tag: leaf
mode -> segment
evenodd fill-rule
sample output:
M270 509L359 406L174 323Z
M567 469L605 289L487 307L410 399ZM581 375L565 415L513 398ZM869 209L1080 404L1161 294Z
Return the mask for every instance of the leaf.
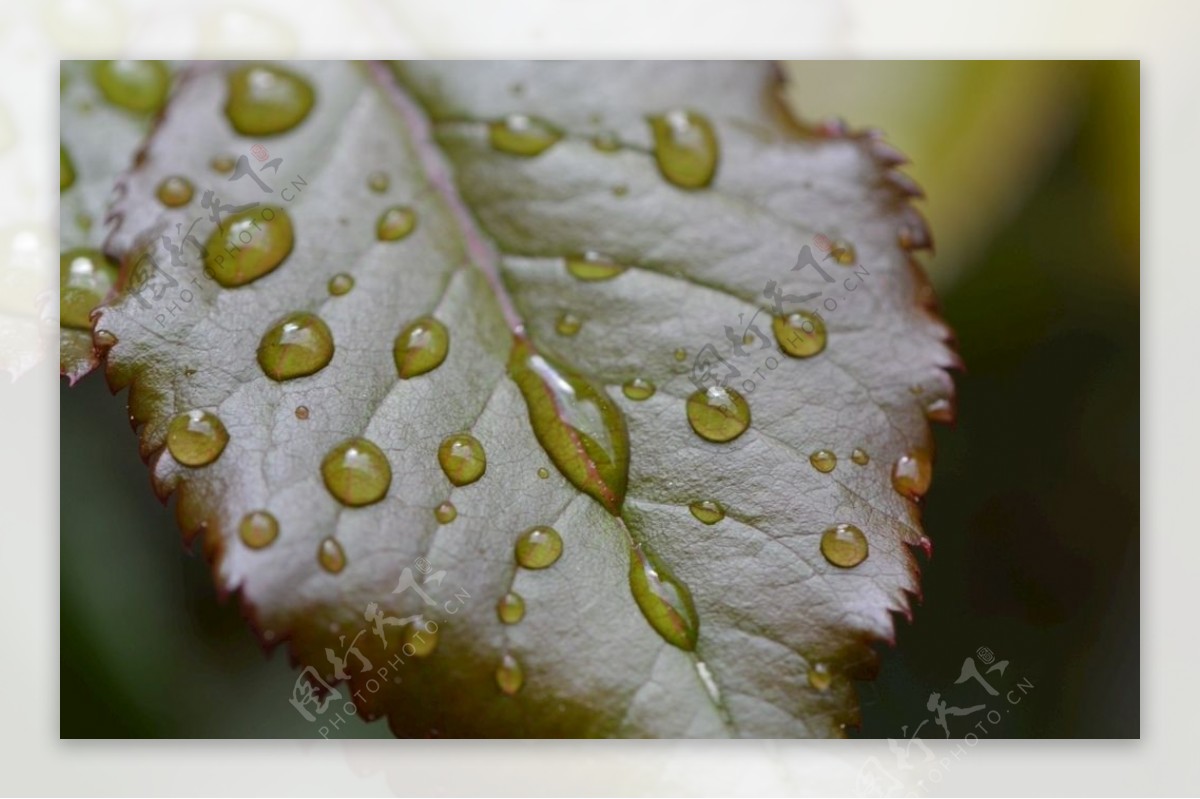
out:
M272 90L263 119L287 120L287 130L253 140L236 135L224 113L235 65L200 64L184 79L112 209L124 221L109 241L126 274L139 267L162 292L129 290L97 319L97 334L117 339L105 357L113 390L130 387L129 405L160 496L174 494L184 534L202 537L221 589L236 592L264 643L287 645L305 672L281 693L313 716L315 730L337 735L326 720L352 700L365 718L386 715L398 736L834 736L857 717L852 678L870 671L873 642L893 638L891 612L907 613L918 570L909 546L930 546L919 527L919 498L929 486L930 419L950 418L954 356L912 251L930 243L892 152L874 137L793 123L774 99L771 68L756 63L404 63L399 65L293 64L260 77ZM259 205L216 222L197 206L169 210L154 200L155 188L168 175L184 176L227 206ZM716 353L741 372L728 395L702 381L694 359ZM252 229L266 211L289 220L294 237ZM228 179L208 167L219 153L246 158ZM179 229L194 236L174 260L161 234ZM289 109L297 80L314 90L311 110ZM772 288L788 293L783 312L804 330L773 317ZM327 687L341 700L320 711Z

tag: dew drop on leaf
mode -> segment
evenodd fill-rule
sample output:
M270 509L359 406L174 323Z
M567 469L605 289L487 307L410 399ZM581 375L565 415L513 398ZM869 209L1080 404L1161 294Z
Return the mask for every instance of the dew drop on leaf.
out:
M378 219L376 228L377 238L381 241L397 241L405 238L415 229L417 222L416 214L411 208L403 206L394 206L385 210Z
M371 173L368 177L368 186L371 191L378 193L382 193L386 191L390 184L390 180L386 172L379 171Z
M386 456L378 446L365 438L355 437L342 442L332 449L323 460L321 469L324 483L333 496L342 503L349 506L364 506L380 501L386 494L391 482L391 468Z
M649 119L654 139L654 151L660 172L671 183L684 189L696 189L708 186L712 180L716 170L719 152L716 136L709 121L701 115L689 111L675 110Z
M163 205L173 208L183 206L190 202L194 194L194 188L191 182L184 177L176 175L172 175L161 181L156 190L156 196Z
M470 434L457 434L444 439L438 449L438 459L444 473L454 486L463 486L473 483L482 477L486 469L486 456L482 444Z
M843 240L833 241L830 253L839 265L848 266L853 265L856 261L856 251L853 245Z
M396 338L393 351L395 363L400 377L405 379L427 373L437 367L445 360L449 346L449 332L442 323L431 317L423 317L407 325Z
M313 374L323 368L330 362L335 350L332 334L325 322L316 315L306 312L294 312L280 319L264 334L257 351L258 362L266 375L276 381L283 381Z
M561 556L563 545L561 537L555 529L547 526L538 526L528 529L518 538L515 548L516 558L519 565L529 569L539 569L546 568L554 564Z
M253 549L261 549L271 544L278 537L279 527L277 519L270 513L266 511L254 511L244 516L239 525L239 537L245 545Z
M197 467L212 463L221 453L230 439L222 422L214 414L201 410L194 410L178 414L168 426L167 447L173 458L184 466Z
M224 221L224 227L215 229L206 243L205 264L219 283L226 288L243 286L269 273L278 267L292 251L294 240L291 219L284 209L272 206L263 206L249 209L227 217Z
M810 686L817 690L822 691L828 690L832 683L832 674L826 664L818 662L809 667L807 674L807 678Z
M944 423L948 423L952 422L954 417L953 404L947 398L938 398L933 400L926 406L925 411L926 418L933 422Z
M516 624L523 619L525 612L525 604L523 598L517 593L510 591L498 600L496 608L498 618L505 624Z
M94 68L96 84L108 102L135 113L146 113L159 110L166 98L170 85L170 74L166 65L160 61L136 60L97 61Z
M299 405L295 410L295 415L297 419L303 420L307 420L309 417L309 408L303 405Z
M691 504L689 508L693 516L704 524L711 525L723 520L725 516L724 508L717 502L709 500L703 500Z
M440 524L448 524L454 521L457 516L457 509L450 501L446 501L437 506L434 512L435 518Z
M118 267L99 251L90 249L74 249L62 254L60 258L60 323L64 326L88 331L92 327L90 313L103 302L118 280Z
M516 694L522 688L524 681L524 675L523 670L517 658L510 653L504 653L495 673L496 684L504 694L511 696Z
M495 150L509 154L530 157L539 155L557 142L562 136L561 132L543 120L536 117L516 114L489 124L489 142Z
M821 535L820 550L828 562L840 568L851 568L861 563L868 556L868 543L866 537L857 526L842 523L828 529Z
M914 500L919 500L928 491L932 476L932 463L928 452L924 450L916 450L902 456L895 462L892 472L892 484L896 491L902 495Z
M314 104L314 91L308 81L292 72L276 67L264 65L252 65L237 70L230 74L227 100L225 112L232 126L238 133L248 136L265 136L281 134L293 128L305 119Z
M626 270L626 266L618 263L595 251L588 251L582 254L569 256L564 260L568 273L579 280L591 282L609 280L621 274Z
M824 324L820 317L812 313L802 311L783 316L775 317L773 321L773 331L780 347L787 355L798 358L810 357L819 353L825 348L827 337Z
M679 348L674 351L674 357L676 361L681 362L685 361L687 357L687 353L685 349Z
M317 559L320 566L329 573L336 574L342 571L347 563L344 551L340 543L332 537L327 537L320 542L318 548Z
M438 641L438 626L427 623L423 618L419 617L405 626L402 638L403 653L415 657L427 657L435 651Z
M837 460L836 454L829 450L822 449L816 451L811 454L809 460L813 467L818 471L824 473L832 472L836 468Z
M721 386L713 386L706 389L697 390L686 401L687 416L693 430L704 439L718 443L728 442L740 436L749 426L751 417L749 405L739 392L733 389Z
M549 470L544 467L538 467L537 474L540 479L548 479L550 475Z
M653 396L656 391L655 383L639 377L635 377L625 382L622 388L624 394L628 399L636 401L643 401Z
M854 463L860 466L866 465L870 459L868 453L864 450L860 448L855 448L852 452L851 459Z
M227 154L220 154L213 157L210 163L211 168L215 171L221 174L226 174L230 173L234 170L236 163L235 159L231 156Z
M689 590L639 544L633 544L630 549L630 585L635 600L650 625L669 643L689 652L695 648L698 632L699 622Z
M336 296L341 296L347 294L354 286L355 281L353 277L346 273L339 273L331 278L328 284L328 290L331 295Z
M563 312L557 319L555 327L557 333L567 337L573 336L578 333L582 325L582 321L574 314L570 312Z

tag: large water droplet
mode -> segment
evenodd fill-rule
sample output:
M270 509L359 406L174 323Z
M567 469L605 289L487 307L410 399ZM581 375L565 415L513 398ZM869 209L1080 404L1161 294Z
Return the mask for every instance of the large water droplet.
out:
M542 569L553 565L561 556L563 545L561 537L555 529L547 526L537 526L525 531L518 539L515 547L516 559L520 566L530 569Z
M563 312L557 319L555 327L557 333L564 336L570 337L578 333L582 325L582 321L574 314L570 312Z
M95 65L95 80L106 100L113 104L137 113L146 113L158 110L165 100L170 86L170 73L164 62L140 60L99 61Z
M832 683L832 674L826 664L822 663L817 663L810 666L807 674L808 682L814 689L822 691L828 690Z
M213 231L206 243L205 264L219 283L228 288L245 285L275 270L292 251L294 240L292 223L286 211L274 206L261 206L226 217L223 227Z
M773 330L781 350L789 356L800 358L810 357L819 353L825 348L827 339L825 325L818 315L803 311L783 316L775 317L773 321Z
M570 275L580 280L592 282L612 279L626 271L627 267L612 260L594 251L589 251L579 255L568 256L565 260L566 267Z
M229 91L225 112L235 130L245 136L260 136L275 135L288 131L303 121L310 111L314 101L314 89L305 79L294 73L274 66L252 65L234 71L229 78Z
M509 653L504 653L495 673L495 678L498 686L503 693L510 696L515 694L522 688L524 680L523 670L517 658Z
M438 449L438 460L448 479L456 486L468 485L478 480L486 471L486 457L482 444L470 434L459 434L445 438Z
M820 540L820 549L827 561L840 568L851 568L861 563L868 556L868 542L861 530L854 525L842 523L825 530Z
M866 465L870 459L868 453L864 450L860 448L855 448L851 455L851 460L856 464L860 466Z
M200 410L193 410L178 415L169 423L167 437L167 448L176 461L186 466L197 467L206 465L214 461L222 452L229 440L229 436L222 422L214 414Z
M536 117L521 115L512 115L502 120L492 122L489 126L489 138L492 148L502 152L527 157L539 155L562 138L562 133L548 123Z
M643 401L653 396L656 390L654 382L638 377L626 381L622 388L624 394L628 399L636 401Z
M897 492L913 500L920 500L929 489L932 477L932 465L929 453L924 450L916 450L901 457L895 462L892 473L892 480L893 486Z
M306 312L296 312L287 315L277 322L264 334L257 351L258 362L266 375L277 381L283 381L313 374L323 368L330 362L335 349L332 334L325 322L316 315Z
M255 511L245 515L239 525L239 535L243 543L247 546L254 549L261 549L271 544L278 537L279 527L277 519L270 513L266 511Z
M328 290L331 295L336 296L341 296L347 294L354 286L355 281L353 277L346 273L339 273L331 278L328 284Z
M60 144L60 192L69 188L74 182L76 178L75 170L73 162L65 147Z
M723 520L725 513L724 509L719 503L709 500L703 500L691 504L689 508L693 516L704 524L711 525Z
M523 619L525 612L525 604L523 599L519 594L510 591L502 597L497 603L496 610L500 621L506 624L515 624L519 622Z
M655 154L660 172L670 182L682 188L693 189L706 187L711 182L716 170L718 159L718 145L714 131L707 119L700 115L689 111L675 110L663 115L650 117L655 146Z
M327 537L319 543L317 556L318 562L323 569L330 573L336 574L342 571L347 563L344 551L340 543L332 537Z
M426 657L434 652L437 646L439 635L439 629L437 625L426 621L423 617L419 617L404 627L401 646L405 655L416 657Z
M640 544L634 544L630 550L630 584L634 598L650 625L669 643L681 649L690 651L695 648L698 632L699 622L689 590Z
M450 501L446 501L437 506L434 512L435 518L440 524L448 524L454 521L457 516L457 509Z
M686 408L689 422L696 433L706 440L719 443L731 441L741 435L749 426L751 418L750 409L745 399L734 389L721 386L713 386L705 390L697 390L687 399Z
M443 324L431 317L423 317L411 323L401 331L394 343L394 358L400 378L409 378L426 373L436 368L445 360L449 345L449 333Z
M820 472L825 473L831 472L836 468L837 460L836 454L829 450L822 449L814 452L810 456L810 462L814 468Z
M322 475L326 486L332 495L342 503L349 506L364 506L380 501L386 494L391 482L390 465L385 455L379 447L367 439L356 437L344 441L332 449L322 461Z
M395 206L385 210L378 219L377 226L377 238L382 241L393 241L400 240L408 236L415 229L417 222L417 216L411 208L402 206Z
M90 249L74 249L62 254L60 258L60 323L65 326L85 330L91 329L90 313L104 301L117 282L119 272L117 266L99 251Z
M538 440L556 466L575 487L593 497L615 515L619 515L625 494L629 456L629 443L624 419L618 407L605 392L582 377L554 364L533 350L527 341L519 339L514 343L507 370L526 400L532 427Z
M183 176L173 175L164 179L158 186L156 190L156 197L167 207L180 207L190 202L194 194L194 188L190 181Z

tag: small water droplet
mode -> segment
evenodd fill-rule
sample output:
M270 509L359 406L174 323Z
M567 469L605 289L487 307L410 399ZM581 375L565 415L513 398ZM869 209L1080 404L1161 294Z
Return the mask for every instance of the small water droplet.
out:
M817 662L809 668L807 675L810 686L817 690L822 691L828 690L832 683L832 674L826 664Z
M448 479L456 486L468 485L478 480L486 471L486 457L482 444L470 434L458 434L445 438L438 449L438 460Z
M435 519L441 524L448 524L454 521L457 516L457 511L455 506L449 501L445 501L438 506L434 511Z
M386 172L378 171L374 171L368 177L368 186L371 191L378 193L382 193L386 191L391 183L389 177Z
M628 399L636 401L643 401L653 396L656 391L655 383L639 377L635 377L625 382L622 389L624 394Z
M505 653L502 657L495 674L495 678L498 686L503 693L510 696L514 695L522 688L524 680L523 670L517 658L509 653Z
M404 239L415 229L417 222L416 214L411 208L404 206L393 206L382 213L377 222L377 238L382 241L394 241Z
M693 516L704 524L711 525L723 520L725 516L724 508L717 502L709 500L705 500L692 503L689 507Z
M60 255L60 322L63 326L90 331L92 325L89 314L104 301L117 282L119 273L117 266L99 251L90 249L74 249Z
M322 461L322 474L326 487L336 499L348 506L365 506L379 501L385 496L390 485L392 475L387 457L377 445L365 438L355 437L342 442L333 448Z
M681 188L696 189L708 186L712 180L716 170L718 159L718 145L712 126L705 117L689 111L675 110L664 115L649 117L655 144L654 150L660 172L668 181Z
M515 155L530 157L539 155L561 139L562 133L548 123L536 117L516 114L489 124L489 136L490 144L495 150Z
M448 353L449 339L448 331L442 323L431 317L423 317L411 323L400 332L394 343L394 359L400 377L405 379L424 374L438 367L445 359Z
M620 141L616 133L609 131L604 131L595 135L591 141L592 145L597 151L609 153L618 151L621 145Z
M861 563L868 556L868 542L861 530L854 525L842 523L825 530L820 540L820 549L827 561L840 568L851 568Z
M542 479L548 479L550 475L549 470L544 467L540 467L537 471L538 477Z
M295 410L295 415L297 419L303 420L307 420L309 417L309 408L303 405L299 405Z
M952 402L948 399L944 398L938 398L930 402L926 407L925 411L927 419L934 422L950 424L954 419L954 410Z
M306 80L293 72L272 66L257 64L239 69L230 74L225 112L234 129L240 134L248 136L265 136L281 134L293 128L306 118L315 100L313 88Z
M825 473L831 472L835 469L837 462L837 457L832 451L823 449L813 452L810 456L810 461L813 467L820 472Z
M313 374L326 366L333 356L335 349L332 334L325 322L316 315L306 312L296 312L287 315L274 324L264 335L257 350L257 359L265 374L278 382Z
M193 410L177 415L168 426L167 441L168 450L176 461L186 466L197 467L206 465L214 461L222 452L229 440L228 434L222 422L214 414L201 410Z
M173 175L164 179L157 187L156 196L163 205L174 208L185 205L191 201L194 193L193 184L183 176Z
M66 190L74 183L76 176L74 164L65 147L60 144L60 192Z
M814 356L822 351L826 346L827 336L824 323L818 315L803 311L776 317L773 321L773 328L776 339L782 351L791 357L804 358Z
M632 594L648 622L668 643L686 651L695 649L698 632L699 622L689 590L639 543L630 547L630 567L629 576Z
M137 113L148 113L158 110L165 100L170 86L170 73L165 63L161 61L134 60L97 61L94 74L97 85L108 102Z
M110 349L118 343L116 335L109 331L105 330L95 331L93 338L96 346L105 349Z
M227 174L232 172L236 165L236 161L233 156L226 154L219 154L210 161L210 165L213 170L221 174Z
M904 455L895 462L892 473L892 483L896 491L902 495L914 500L919 500L928 491L932 476L932 465L929 453L924 450L917 450Z
M402 638L402 647L405 654L415 657L426 657L433 653L437 646L439 635L438 625L429 623L423 617L419 617L405 626Z
M519 594L510 591L502 597L497 603L496 610L500 621L506 624L515 624L519 622L523 619L525 612L525 604L523 599Z
M249 283L269 273L278 267L292 251L294 241L292 221L286 211L274 206L260 206L227 217L223 228L217 227L206 242L205 264L217 281L226 288L238 287Z
M278 522L272 514L266 511L255 511L245 515L239 525L239 535L243 543L247 546L254 549L261 549L271 544L277 537L279 530Z
M854 246L850 243L844 240L836 240L831 243L830 254L839 265L848 266L855 264L857 256Z
M595 251L588 251L581 254L569 256L564 260L568 273L579 280L591 282L608 280L616 277L626 271L626 267Z
M561 537L555 529L547 526L537 526L527 530L518 538L515 548L517 562L524 568L533 569L542 569L553 565L561 556L563 545Z
M856 464L861 466L866 465L869 461L869 456L867 452L860 448L855 448L851 455L851 460Z
M318 562L323 569L332 574L336 574L342 571L347 563L344 551L340 543L332 537L327 537L320 542L317 555Z
M577 316L570 312L563 312L557 319L555 327L557 333L568 337L573 336L578 333L582 326L582 322Z
M718 443L728 442L740 436L749 426L751 419L750 409L745 399L734 389L721 386L713 386L705 390L698 390L689 397L686 403L687 416L693 430L704 439Z
M682 348L679 348L674 351L674 357L677 362L682 362L686 360L687 356L686 350Z
M336 296L341 296L347 294L354 286L355 281L353 277L346 273L339 273L331 278L328 283L328 290L331 295Z

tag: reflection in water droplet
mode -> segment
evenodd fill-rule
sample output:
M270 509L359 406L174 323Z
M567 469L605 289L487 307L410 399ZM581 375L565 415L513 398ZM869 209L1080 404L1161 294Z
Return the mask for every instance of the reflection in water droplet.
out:
M213 414L203 410L193 410L178 415L169 423L167 437L167 448L176 461L186 466L197 467L206 465L212 462L221 454L230 438L221 420Z
M856 464L861 466L866 465L869 461L869 454L860 448L855 448L851 455L851 460Z
M146 113L158 110L165 100L170 86L170 73L164 62L139 60L97 61L94 67L95 80L106 100L113 104L137 113Z
M382 241L393 241L400 240L406 237L415 229L417 222L416 214L411 208L403 206L394 206L384 211L379 218L377 224L377 238Z
M592 282L612 279L626 271L626 267L599 253L592 251L588 251L580 255L574 255L566 257L565 262L568 273L579 280Z
M64 146L60 145L60 192L67 189L75 182L75 171L73 162Z
M496 682L501 691L507 695L514 695L523 687L524 677L522 668L518 660L511 653L505 653L495 673Z
M309 410L307 406L301 405L295 409L295 415L297 419L303 420L307 420L309 417Z
M305 312L296 312L287 315L274 324L264 335L257 350L258 362L266 375L277 381L283 381L313 374L323 368L330 362L335 350L332 334L325 322L316 315Z
M722 520L725 516L724 508L717 502L709 500L705 500L692 503L689 507L693 516L705 524L710 525L714 524Z
M411 323L402 330L394 342L394 360L400 377L405 379L424 374L438 367L445 359L448 352L449 340L448 331L442 323L431 317L423 317Z
M342 503L349 506L363 506L377 502L385 496L391 481L391 471L389 462L380 448L366 438L356 437L344 441L333 448L322 461L322 475L326 486L333 496Z
M439 628L436 622L428 621L419 616L417 619L405 626L401 645L404 654L413 657L426 657L434 652L437 646L439 634Z
M525 612L525 604L523 599L519 594L510 591L502 597L497 603L496 610L500 621L506 624L515 624L519 622L523 619Z
M555 529L547 526L537 526L527 530L518 538L515 549L517 562L524 568L533 569L541 569L553 565L561 556L563 545L561 537Z
M175 174L164 179L157 187L156 196L163 205L170 207L180 207L190 202L194 194L193 184L184 177Z
M463 486L475 482L484 474L486 467L486 458L484 450L480 442L470 434L459 434L445 438L438 449L438 459L442 469L450 481L456 486Z
M822 663L816 663L809 668L807 676L809 684L816 690L825 691L831 686L832 680L832 674L826 664Z
M440 524L448 524L454 521L457 516L457 511L455 506L450 501L446 501L437 506L434 512L435 518Z
M821 352L826 346L827 336L824 323L817 314L801 311L784 316L774 317L773 328L776 339L782 351L790 356L800 358L810 357Z
M291 219L284 209L272 206L263 206L249 209L225 218L224 227L215 229L206 242L205 265L221 285L228 288L245 285L275 270L292 251L294 240Z
M628 399L636 401L643 401L653 396L656 390L655 384L648 380L638 377L628 380L623 386L623 393Z
M868 541L858 526L842 523L828 529L821 535L820 548L827 561L840 568L851 568L861 563L868 556Z
M924 450L916 450L899 458L894 465L892 473L892 483L896 491L902 495L914 500L919 500L928 491L932 476L932 465L929 453Z
M330 573L336 574L342 571L347 563L344 551L340 543L332 537L327 537L319 544L317 556L318 562L323 569Z
M339 273L331 278L328 284L328 290L331 295L340 296L347 294L354 286L354 278L350 275L346 273Z
M573 336L578 333L582 325L582 321L575 315L570 312L563 312L557 319L555 328L557 333L564 336Z
M814 452L810 455L810 461L814 468L823 473L829 473L835 469L837 462L836 454L831 451L822 449Z
M305 79L294 73L277 67L258 64L239 69L230 74L225 112L234 129L241 134L249 136L262 136L275 135L288 131L305 119L312 107L314 100L314 89Z
M515 155L530 157L539 155L562 138L562 133L546 122L538 118L522 115L511 115L505 119L493 122L489 126L489 137L491 145L495 150Z
M250 548L259 549L266 547L276 539L279 531L279 526L275 517L267 511L255 511L245 515L239 525L239 535L243 543Z
M718 160L718 146L715 134L708 120L702 116L689 111L675 110L663 115L649 118L655 143L655 154L660 172L669 181L680 188L693 189L709 186L715 173Z
M629 579L634 598L649 623L668 643L687 651L694 650L697 638L699 622L689 590L639 543L630 547L630 566Z
M689 397L686 403L687 416L693 430L701 437L711 442L724 443L737 438L748 428L751 420L750 409L745 399L734 389L721 386L713 386L705 390L698 390Z
M371 173L368 177L368 186L371 191L378 193L382 193L386 191L390 184L390 180L387 174L381 171L377 171Z
M550 475L549 470L541 466L537 471L538 477L542 479L548 479Z
M63 326L85 330L91 330L90 313L104 301L117 282L119 272L117 266L99 251L90 249L74 249L60 255L60 322Z

